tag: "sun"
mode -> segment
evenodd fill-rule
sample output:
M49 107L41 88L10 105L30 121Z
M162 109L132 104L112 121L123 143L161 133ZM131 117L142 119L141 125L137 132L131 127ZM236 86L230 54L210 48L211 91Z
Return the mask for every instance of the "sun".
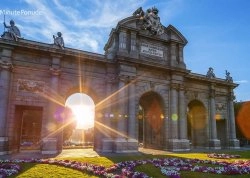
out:
M77 127L75 128L80 129L88 129L93 127L94 125L94 111L92 107L91 106L81 105L76 105L71 107L73 114L74 115L77 122Z
M77 123L76 129L88 129L94 127L95 108L95 105L92 99L87 95L83 93L76 93L68 97L65 104L66 107L70 108Z

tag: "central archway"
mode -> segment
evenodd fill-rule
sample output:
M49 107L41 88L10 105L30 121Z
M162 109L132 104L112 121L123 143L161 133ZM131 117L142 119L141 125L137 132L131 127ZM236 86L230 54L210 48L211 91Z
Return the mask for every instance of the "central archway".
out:
M163 104L162 99L157 93L153 92L149 92L142 95L142 96L139 101L139 113L138 120L139 118L138 131L138 139L140 143L143 143L143 146L146 148L162 149L164 147L163 142L164 144L164 133L163 135L164 130L164 126L163 121L164 117L163 112Z
M71 145L86 146L94 145L93 144L94 125L95 115L95 106L94 102L91 97L83 93L74 93L68 97L65 103L66 108L70 109L70 114L67 115L67 120L71 120L70 121L65 128L68 128L64 132L64 141Z

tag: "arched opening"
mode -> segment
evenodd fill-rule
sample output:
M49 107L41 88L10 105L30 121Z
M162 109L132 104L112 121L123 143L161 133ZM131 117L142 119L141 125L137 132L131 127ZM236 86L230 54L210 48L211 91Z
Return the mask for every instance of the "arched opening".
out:
M164 126L163 121L164 117L163 110L163 103L161 97L157 94L153 92L151 92L144 94L140 99L139 103L138 124L138 139L141 144L146 148L162 149L164 145L163 146L164 140L164 133L163 135L164 130Z
M188 122L188 139L191 141L192 145L194 148L205 147L207 143L208 138L207 133L207 127L206 110L204 106L200 101L196 100L192 101L188 104L188 112L187 116Z
M30 151L36 151L40 150L41 134L42 126L42 122L43 108L41 107L30 106L24 105L16 105L15 108L15 113L14 130L13 134L14 134L13 144L16 150L17 148L20 152L29 150Z
M83 93L74 93L68 97L65 103L65 107L68 109L66 113L66 119L64 124L65 126L63 132L64 147L65 146L71 146L86 147L93 146L94 127L95 113L95 106L94 102L91 97Z

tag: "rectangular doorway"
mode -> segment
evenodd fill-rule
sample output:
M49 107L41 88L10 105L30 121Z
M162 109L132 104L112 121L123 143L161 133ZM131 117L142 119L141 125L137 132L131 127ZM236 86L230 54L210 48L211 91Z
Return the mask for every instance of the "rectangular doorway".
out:
M16 121L18 124L20 128L18 129L19 131L19 137L18 141L19 145L19 149L20 151L27 150L40 150L41 135L42 121L42 117L43 111L42 107L28 106L16 106Z

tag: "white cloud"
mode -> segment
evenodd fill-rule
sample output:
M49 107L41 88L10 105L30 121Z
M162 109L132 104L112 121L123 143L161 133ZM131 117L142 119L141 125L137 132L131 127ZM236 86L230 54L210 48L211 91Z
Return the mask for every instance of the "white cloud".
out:
M237 80L239 81L236 81L234 82L240 84L244 83L248 83L248 80Z
M109 33L116 25L118 21L131 15L135 9L143 5L144 1L137 2L133 0L123 1L118 1L108 0L103 2L102 0L82 1L61 1L57 0L49 1L42 1L24 0L28 8L37 9L43 13L40 15L22 17L18 19L20 23L19 25L22 34L24 38L47 43L53 43L53 37L58 31L62 32L66 47L81 49L94 52L101 52L107 40Z

